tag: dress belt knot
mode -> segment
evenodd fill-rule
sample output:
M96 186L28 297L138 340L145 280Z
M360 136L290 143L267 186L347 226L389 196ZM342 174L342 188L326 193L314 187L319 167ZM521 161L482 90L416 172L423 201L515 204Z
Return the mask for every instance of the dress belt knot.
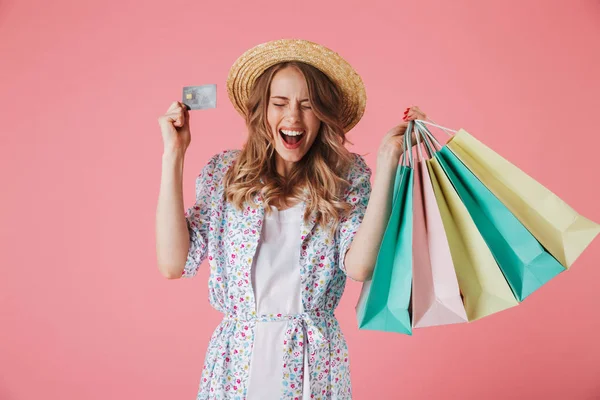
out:
M258 315L254 312L238 314L228 313L224 316L225 320L248 322L255 321L262 322L289 321L283 345L283 388L282 399L295 399L302 398L305 360L308 366L308 375L314 379L310 379L311 393L320 393L320 383L315 378L320 374L329 374L330 362L330 342L324 331L327 327L327 319L335 318L333 310L308 310L298 314L278 314L280 313ZM316 371L313 363L305 359L305 350L309 356L323 361L324 370ZM330 398L325 393L324 399Z

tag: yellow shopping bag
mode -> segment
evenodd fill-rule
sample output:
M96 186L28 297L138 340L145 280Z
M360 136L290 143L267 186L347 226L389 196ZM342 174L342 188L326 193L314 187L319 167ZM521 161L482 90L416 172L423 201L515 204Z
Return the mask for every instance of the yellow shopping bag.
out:
M538 240L565 268L569 268L600 232L600 225L582 216L552 192L514 165L476 139L462 128L450 139L447 146L462 162L521 222Z
M495 259L463 203L435 157L427 162L436 199L446 233L465 308L469 321L475 320L509 308L519 304L506 280Z

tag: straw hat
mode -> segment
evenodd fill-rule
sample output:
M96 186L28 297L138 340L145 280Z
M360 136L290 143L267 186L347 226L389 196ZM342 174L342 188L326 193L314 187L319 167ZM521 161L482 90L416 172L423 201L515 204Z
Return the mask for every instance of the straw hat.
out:
M237 59L230 69L227 81L227 87L229 98L236 109L244 118L246 114L245 104L256 79L268 68L275 64L286 61L300 61L313 66L325 73L339 88L342 93L342 121L345 133L356 125L363 115L366 104L366 94L364 85L361 78L348 62L337 53L319 44L305 40L295 39L281 39L260 44L248 50Z

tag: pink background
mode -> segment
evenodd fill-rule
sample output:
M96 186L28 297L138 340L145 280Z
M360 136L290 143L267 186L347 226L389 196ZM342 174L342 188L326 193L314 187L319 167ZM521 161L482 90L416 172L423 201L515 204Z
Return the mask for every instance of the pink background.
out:
M227 99L225 83L229 67L244 50L274 38L296 37L317 41L347 57L364 79L369 97L366 115L351 133L352 151L363 153L374 170L378 143L389 128L400 122L405 107L417 104L436 121L455 129L461 126L532 175L589 218L600 221L597 157L599 141L597 123L600 87L600 4L597 0L567 1L370 1L234 2L9 0L0 2L0 134L2 195L0 199L0 399L195 399L208 339L221 316L208 305L206 267L193 280L167 280L160 275L155 262L155 211L160 178L162 141L156 119L181 95L181 86L218 83L218 109L192 113L192 142L185 165L185 205L192 203L194 178L209 157L224 148L239 148L245 139L244 124ZM572 268L543 287L520 306L474 323L417 330L413 337L357 330L354 310L361 284L349 282L337 314L350 346L354 399L600 399L600 321L599 270L600 244L596 240Z

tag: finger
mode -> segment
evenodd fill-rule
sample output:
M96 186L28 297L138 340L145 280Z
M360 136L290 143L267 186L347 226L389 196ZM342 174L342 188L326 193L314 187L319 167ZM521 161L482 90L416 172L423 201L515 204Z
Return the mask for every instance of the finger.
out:
M186 110L186 105L178 101L177 101L173 103L172 104L167 112L167 114L170 113L175 113L173 112L179 113L183 116L185 115L184 110Z
M187 120L187 110L185 105L182 104L184 103L178 102L178 105L173 112L178 114L179 116L179 121L180 119L182 126Z
M184 123L188 121L189 119L189 113L190 107L184 103L182 102L177 102L179 103L179 106L178 110L182 110L181 111L183 118Z
M175 119L174 126L181 127L182 127L185 125L185 121L184 117L182 113L179 113Z
M170 126L168 125L176 126L176 118L173 116L168 115L164 115L159 118L159 124L162 126Z
M184 122L185 122L184 119L182 111L176 111L165 115L166 118L167 116L167 121L171 122L175 126L179 127L183 126Z
M178 104L178 102L176 102L172 104L172 110L171 110L164 115L168 117L168 121L173 123L174 125L179 127L183 126L186 120L184 116L184 112L183 111Z
M179 106L179 102L177 101L176 101L171 104L166 112L167 113L169 113L173 111Z
M179 128L182 126L176 117L170 116L161 116L159 119L159 125L162 127L170 126L174 127Z
M425 113L417 106L413 106L411 109L417 120L418 119L425 120L427 117Z
M421 116L419 115L425 116L425 113L417 106L412 106L408 108L408 113L406 114L411 114L409 113L415 114L419 116Z
M184 116L185 116L185 120L187 121L189 114L190 113L188 113L191 108L186 104L181 102L179 102L179 107L180 107L182 111Z
M407 114L407 119L414 120L416 119L423 120L427 117L426 116L424 113L415 111L412 111Z
M164 123L172 123L176 120L177 114L175 113L168 113L163 115L158 118L159 123L163 124Z
M408 112L409 113L405 114L405 119L406 121L414 119L417 114L413 109L413 107L411 107Z
M400 136L404 135L407 127L408 127L408 123L407 122L403 122L396 126L392 129L392 136Z

